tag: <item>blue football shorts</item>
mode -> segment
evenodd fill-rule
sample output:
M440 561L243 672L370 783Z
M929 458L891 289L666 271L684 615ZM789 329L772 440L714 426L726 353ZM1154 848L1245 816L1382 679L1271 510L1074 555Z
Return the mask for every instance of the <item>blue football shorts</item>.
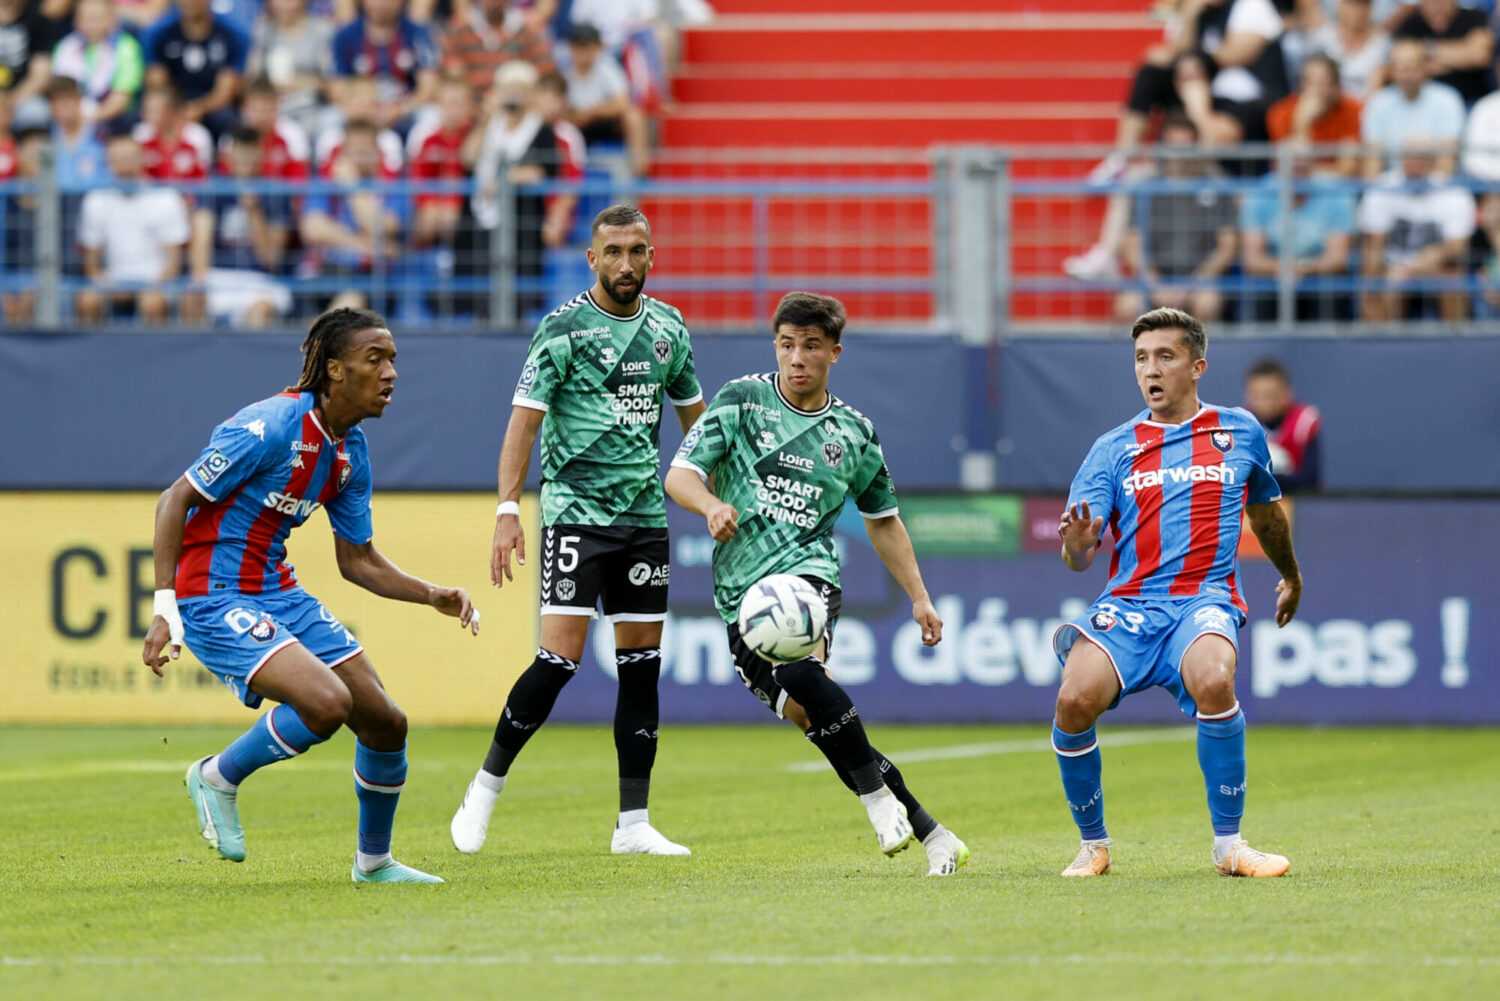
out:
M320 601L298 586L284 591L257 595L225 593L182 601L178 607L184 624L185 642L194 655L248 707L258 708L263 698L248 688L254 676L275 653L294 643L301 643L329 668L345 662L362 653L362 646Z
M1181 663L1191 645L1203 635L1221 635L1238 649L1237 632L1245 617L1224 595L1204 595L1190 599L1141 599L1104 597L1091 606L1078 618L1059 627L1053 638L1053 650L1063 665L1074 643L1081 637L1100 647L1108 656L1122 688L1111 709L1126 695L1154 687L1163 687L1173 695L1185 716L1196 716L1196 704L1186 690L1180 673Z

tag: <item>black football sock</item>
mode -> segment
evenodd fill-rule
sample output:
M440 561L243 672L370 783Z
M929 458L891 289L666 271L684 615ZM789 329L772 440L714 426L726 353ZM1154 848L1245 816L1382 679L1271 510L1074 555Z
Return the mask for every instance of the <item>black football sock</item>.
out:
M614 736L619 765L620 811L647 810L651 772L654 765L658 740L659 702L658 687L661 662L659 647L619 649L615 652L619 685L614 723Z
M515 682L496 727L492 744L482 768L485 772L498 776L506 775L511 764L533 734L547 719L561 690L576 674L578 663L540 648L533 662Z
M925 810L906 786L901 772L890 760L872 746L871 748L885 784L906 808L915 833L919 840L924 839L938 826L934 818ZM822 751L840 779L851 791L856 791L852 777L834 761L813 728L806 735L809 741Z
M794 663L779 665L775 670L776 681L806 710L810 722L809 737L825 754L846 783L859 795L877 792L885 785L854 705L845 691L829 676L821 663L809 658Z

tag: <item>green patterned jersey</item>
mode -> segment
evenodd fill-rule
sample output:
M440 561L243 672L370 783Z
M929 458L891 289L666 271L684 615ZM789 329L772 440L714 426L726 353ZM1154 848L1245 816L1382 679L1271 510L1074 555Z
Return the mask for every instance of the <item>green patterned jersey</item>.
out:
M737 510L739 530L729 542L715 545L713 561L716 607L726 622L734 622L741 597L757 580L771 573L808 574L839 585L839 562L832 530L848 496L867 519L897 515L896 493L872 421L832 395L822 410L807 411L794 407L780 394L775 373L745 376L724 386L685 438L672 464L712 478L717 496Z
M597 526L666 527L665 506L660 480L660 421L664 394L675 406L685 406L703 399L695 373L688 330L678 310L642 294L636 315L622 319L600 309L586 291L544 318L536 329L512 403L546 412L540 438L543 470L541 523Z

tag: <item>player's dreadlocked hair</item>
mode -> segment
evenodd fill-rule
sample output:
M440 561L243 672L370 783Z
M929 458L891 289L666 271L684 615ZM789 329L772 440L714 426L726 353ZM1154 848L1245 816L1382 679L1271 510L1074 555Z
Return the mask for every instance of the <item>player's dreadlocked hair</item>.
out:
M812 327L821 329L833 343L838 344L847 321L845 306L835 298L810 292L796 291L787 294L780 300L771 320L773 336L783 323L798 327Z
M386 320L373 310L338 308L324 313L315 320L301 347L304 357L304 365L298 384L287 387L286 392L321 392L326 384L328 360L341 357L354 333L373 328L387 329Z
M1175 329L1179 331L1192 359L1204 358L1206 354L1207 335L1203 323L1195 317L1185 311L1169 307L1161 307L1140 315L1133 325L1131 337L1135 340L1144 333L1157 330Z

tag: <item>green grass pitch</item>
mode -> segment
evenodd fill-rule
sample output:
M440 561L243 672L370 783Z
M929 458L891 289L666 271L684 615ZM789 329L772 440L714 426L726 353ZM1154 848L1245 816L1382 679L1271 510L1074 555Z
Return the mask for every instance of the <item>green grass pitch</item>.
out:
M818 758L789 726L664 728L651 813L656 826L694 849L692 858L617 858L607 852L614 807L614 753L608 727L548 726L516 764L483 854L461 857L448 844L447 821L489 739L481 730L417 730L395 839L398 858L447 877L446 886L354 886L349 880L355 817L348 734L247 782L241 804L250 856L241 866L218 860L196 834L180 776L187 762L231 738L229 729L0 729L0 998L399 997L873 999L1441 998L1500 996L1500 889L1494 847L1500 840L1500 773L1495 730L1251 728L1248 838L1294 861L1284 880L1223 880L1208 864L1209 830L1190 729L1141 731L1104 727L1106 796L1117 869L1093 881L1058 878L1077 846L1043 727L872 727L872 734L934 814L968 841L974 860L954 878L927 879L920 845L891 860L879 855L859 803L826 771L788 770Z

